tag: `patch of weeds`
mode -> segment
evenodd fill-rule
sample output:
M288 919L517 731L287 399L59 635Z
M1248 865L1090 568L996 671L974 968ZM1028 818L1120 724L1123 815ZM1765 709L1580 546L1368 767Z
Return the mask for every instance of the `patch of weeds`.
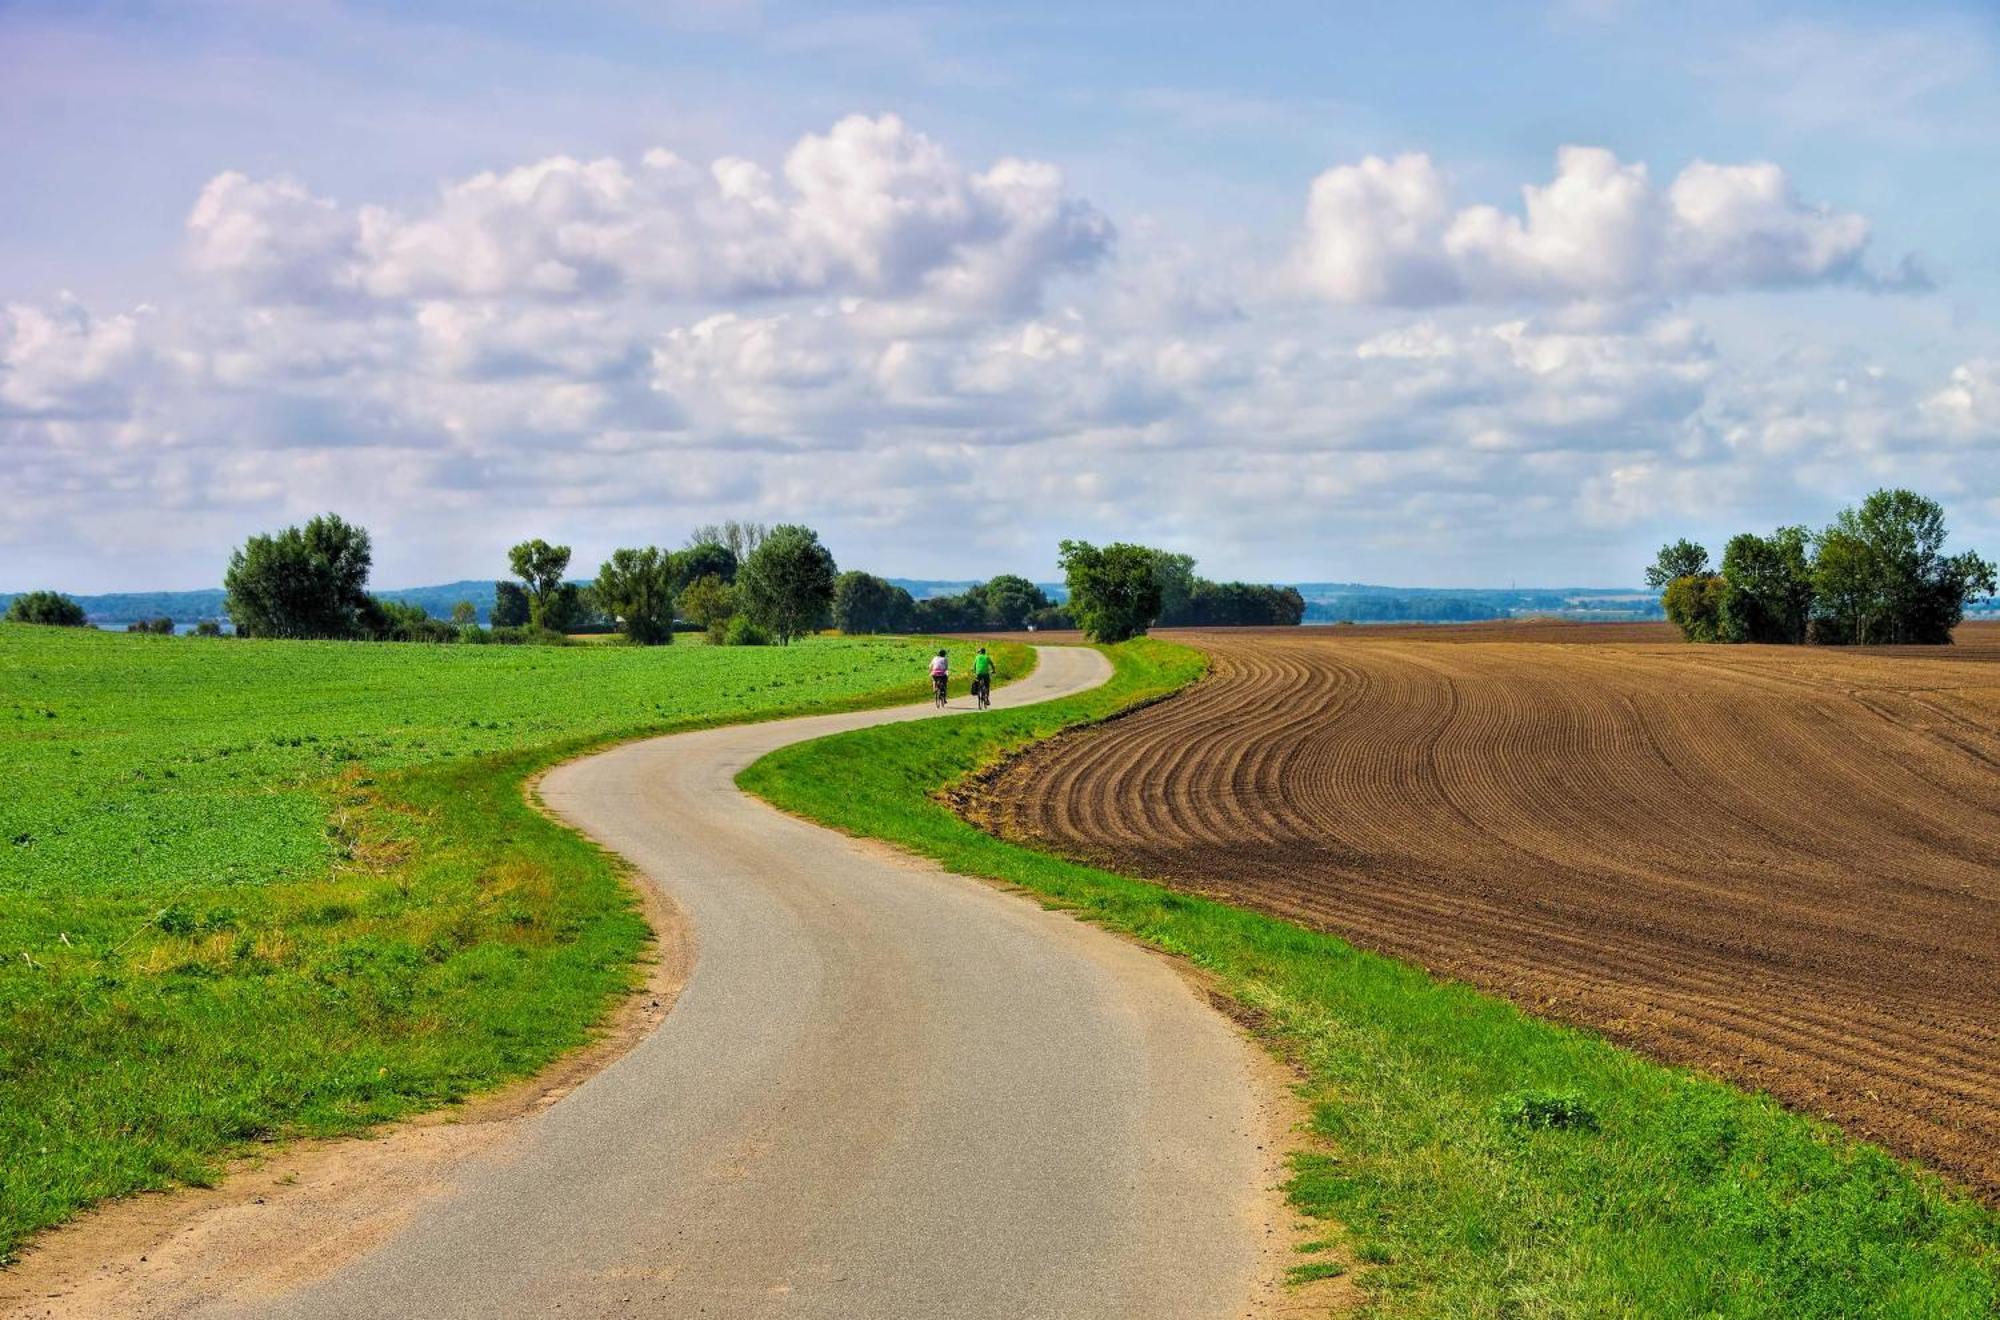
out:
M1495 1115L1505 1125L1516 1130L1598 1132L1601 1126L1597 1113L1580 1093L1572 1091L1523 1090L1504 1096L1495 1106Z

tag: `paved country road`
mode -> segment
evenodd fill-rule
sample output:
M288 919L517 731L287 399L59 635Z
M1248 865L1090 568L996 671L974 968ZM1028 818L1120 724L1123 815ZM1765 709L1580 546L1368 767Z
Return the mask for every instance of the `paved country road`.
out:
M692 923L695 965L670 1015L630 1053L461 1168L398 1232L317 1282L254 1306L257 1315L959 1317L1236 1317L1251 1309L1270 1175L1253 1048L1160 958L1026 900L797 821L737 792L732 777L760 755L787 743L875 723L933 716L928 706L726 728L629 744L552 771L541 792L552 809L629 859L675 900ZM1036 673L995 693L998 706L1048 699L1102 683L1110 667L1094 650L1043 647Z

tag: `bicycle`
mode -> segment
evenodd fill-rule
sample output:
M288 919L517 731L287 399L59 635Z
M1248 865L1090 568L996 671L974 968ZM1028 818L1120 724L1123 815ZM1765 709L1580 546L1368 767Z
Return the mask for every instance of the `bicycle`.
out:
M991 676L981 675L974 678L973 683L974 693L977 699L978 709L983 710L989 709L991 705Z
M948 674L933 674L932 679L934 705L941 709L947 707Z

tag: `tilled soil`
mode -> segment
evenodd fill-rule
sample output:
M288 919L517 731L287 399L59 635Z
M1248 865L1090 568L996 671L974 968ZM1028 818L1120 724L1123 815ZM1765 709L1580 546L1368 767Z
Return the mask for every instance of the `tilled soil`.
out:
M1958 1177L1991 1202L2000 1198L2000 625L1965 625L1954 648L1867 650L1685 646L1663 627L1540 624L1401 629L1325 628L1173 634L1212 655L1212 676L1180 698L1039 746L998 773L973 797L968 813L990 828L1082 859L1276 913L1503 994L1539 1014L1588 1025L1655 1055L1742 1081Z

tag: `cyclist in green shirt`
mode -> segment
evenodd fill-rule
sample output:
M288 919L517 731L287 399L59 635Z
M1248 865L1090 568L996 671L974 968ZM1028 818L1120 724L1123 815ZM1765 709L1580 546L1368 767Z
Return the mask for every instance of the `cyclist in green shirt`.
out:
M984 709L989 705L994 664L985 647L980 647L973 660L973 688L980 708Z

